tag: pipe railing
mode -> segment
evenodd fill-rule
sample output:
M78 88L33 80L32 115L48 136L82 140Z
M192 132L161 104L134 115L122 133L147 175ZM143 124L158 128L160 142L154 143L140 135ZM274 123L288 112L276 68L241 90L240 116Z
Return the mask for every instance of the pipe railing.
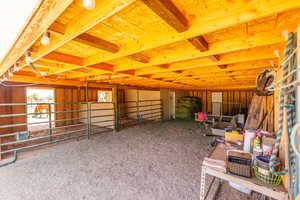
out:
M123 127L129 124L137 124L155 120L161 120L162 116L162 101L159 99L151 100L128 101L123 104L119 104L117 108L112 102L72 102L50 103L1 103L0 108L6 106L12 107L17 106L29 106L48 105L48 111L44 112L14 113L4 113L0 114L0 155L11 153L13 153L13 157L12 161L0 164L0 167L14 162L17 158L17 153L20 151L45 145L57 143L75 139L79 140L81 138L85 137L89 138L90 136L111 131L119 127ZM73 110L61 110L55 111L54 105L72 105L70 104L81 105L82 107L73 108ZM34 115L45 115L47 116L45 120L36 122L28 122L28 117L33 116ZM3 123L3 121L12 121L4 118L19 118L17 123ZM122 123L123 119L129 120L129 123ZM57 115L64 115L70 115L57 118L56 120ZM9 141L1 143L5 137ZM135 103L135 106L129 106L130 103ZM37 130L29 130L36 126ZM134 109L134 111L126 111L129 109ZM95 106L96 104L104 107ZM22 117L24 117L24 123L21 122L23 121Z
M67 140L78 139L82 137L88 137L95 134L113 131L115 122L114 115L114 103L90 102L63 102L61 103L4 103L0 104L0 109L4 106L8 106L12 107L17 106L21 106L48 105L48 111L44 112L18 113L10 113L0 114L0 120L5 121L5 118L24 117L24 119L18 119L19 122L24 120L24 123L17 123L13 124L9 123L5 124L1 122L0 129L0 154L14 153L14 157L13 161L16 160L16 156L18 151L41 146L65 141ZM70 105L72 104L82 105L87 109L77 108L79 109L73 108L73 110L64 110L54 111L51 105ZM26 118L33 115L48 115L45 120L37 122L28 122ZM55 119L56 114L70 114L69 118L64 118L68 116L63 116L63 119ZM103 105L110 104L113 106L102 108L93 108L94 104ZM112 112L112 114L100 114L94 115L94 112L102 112ZM32 130L29 129L34 126L38 127L42 125L42 129ZM1 144L1 138L3 139L8 138L7 142ZM25 127L24 130L13 130L20 127ZM23 134L25 138L17 139ZM0 164L0 166L6 166L7 162L3 164ZM91 120L100 118L103 120ZM105 120L108 117L112 117L111 119ZM62 123L61 125L57 126L57 123ZM10 129L5 132L4 129ZM76 112L75 117L72 115ZM7 163L13 163L11 161Z
M120 121L120 127L124 127L141 123L143 123L151 121L161 121L162 119L163 114L162 113L163 111L162 106L163 108L162 100L160 99L155 99L151 100L147 100L131 101L127 101L122 104L119 105L120 114L118 116L118 121Z

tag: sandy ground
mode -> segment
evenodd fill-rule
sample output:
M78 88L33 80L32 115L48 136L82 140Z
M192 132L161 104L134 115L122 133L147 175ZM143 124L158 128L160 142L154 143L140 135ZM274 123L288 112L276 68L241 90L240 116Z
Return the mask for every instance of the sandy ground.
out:
M78 142L71 142L28 152L20 153L20 157L16 163L6 167L0 168L0 199L9 200L132 200L198 200L199 196L201 164L203 157L208 154L208 142L213 138L202 136L196 128L195 124L191 122L175 121L171 122L148 124L128 128L116 133L106 133L93 137L89 140L82 140ZM223 184L218 196L217 200L233 200L248 199L248 197Z

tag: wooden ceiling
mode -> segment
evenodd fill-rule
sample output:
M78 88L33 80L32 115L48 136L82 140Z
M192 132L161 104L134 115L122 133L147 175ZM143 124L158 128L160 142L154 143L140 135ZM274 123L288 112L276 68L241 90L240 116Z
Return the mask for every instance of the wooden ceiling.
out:
M82 5L82 0L43 0L33 13L29 21L0 65L0 75L6 74L17 61L22 69L15 73L8 81L43 83L50 84L54 82L67 85L81 84L87 81L111 84L158 88L196 89L241 89L254 88L257 74L266 68L277 67L281 58L276 58L275 49L282 57L285 41L281 31L294 31L300 23L300 0L294 0L126 0L96 0L96 7L92 10L85 9ZM24 54L26 50L30 51L35 67L43 76L39 76L24 60ZM40 41L41 35L47 31L50 31L50 45L43 46Z

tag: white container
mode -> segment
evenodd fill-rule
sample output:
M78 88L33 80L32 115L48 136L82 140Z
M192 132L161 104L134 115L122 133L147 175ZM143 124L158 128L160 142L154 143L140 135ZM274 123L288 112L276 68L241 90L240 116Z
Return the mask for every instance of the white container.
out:
M243 193L250 195L251 194L251 190L247 188L244 187L232 182L229 182L229 185L233 188Z
M255 138L256 134L254 130L246 130L245 133L244 140L244 144L243 151L247 153L251 153L251 141Z

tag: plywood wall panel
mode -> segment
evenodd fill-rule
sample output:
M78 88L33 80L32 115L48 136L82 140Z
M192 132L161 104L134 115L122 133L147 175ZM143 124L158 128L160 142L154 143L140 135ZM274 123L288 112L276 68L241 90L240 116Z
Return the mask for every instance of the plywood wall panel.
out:
M246 112L250 105L254 92L253 90L239 90L231 91L227 90L223 91L216 91L202 90L200 91L190 91L187 93L191 96L195 96L201 98L202 106L202 111L205 112L212 112L212 92L222 92L222 96L223 102L228 102L224 103L222 108L224 114L228 114L232 113L233 105L227 103L229 102L233 103L234 102L240 103L241 105L242 110Z

